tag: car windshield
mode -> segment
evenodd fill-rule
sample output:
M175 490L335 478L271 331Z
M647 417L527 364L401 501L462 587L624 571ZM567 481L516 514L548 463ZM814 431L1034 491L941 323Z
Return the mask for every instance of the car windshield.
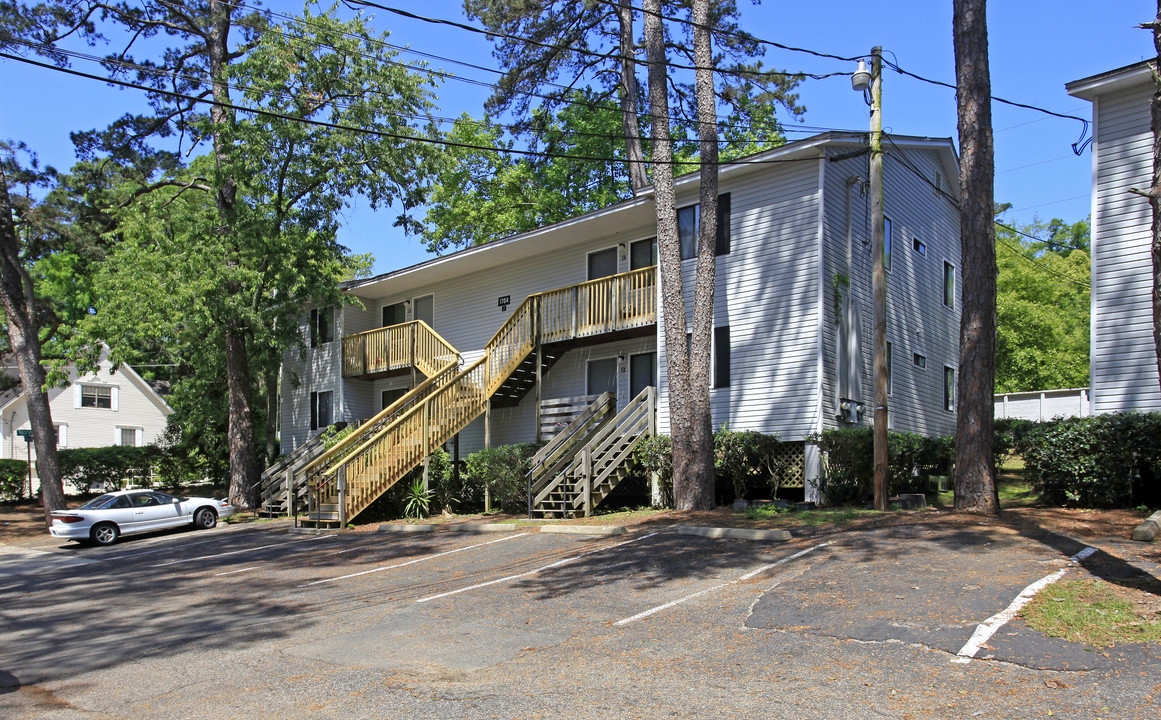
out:
M115 501L118 496L111 494L105 494L90 500L79 506L79 509L102 509L106 508Z

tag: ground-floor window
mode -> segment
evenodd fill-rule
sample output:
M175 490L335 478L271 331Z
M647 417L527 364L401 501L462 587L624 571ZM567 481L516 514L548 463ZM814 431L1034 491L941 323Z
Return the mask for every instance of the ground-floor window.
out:
M324 391L322 392L312 392L310 399L311 422L310 425L311 430L329 427L333 422L333 391Z
M630 389L630 396L635 398L641 391L650 386L657 387L657 381L656 375L657 357L656 352L650 352L631 355L629 359Z

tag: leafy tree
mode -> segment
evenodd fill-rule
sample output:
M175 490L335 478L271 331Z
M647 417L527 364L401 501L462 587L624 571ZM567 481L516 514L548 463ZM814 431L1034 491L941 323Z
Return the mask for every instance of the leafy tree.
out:
M997 298L996 392L1012 392L1084 386L1088 383L1089 371L1090 260L1087 252L1089 224L1087 220L1071 224L1055 219L1048 223L1035 222L1021 228L1025 236L1000 225L996 225ZM1044 239L1031 240L1028 235Z
M29 412L29 418L38 458L37 471L41 482L46 524L50 523L51 511L65 507L47 392L48 374L42 360L42 342L53 334L54 316L51 306L45 301L30 266L63 250L68 245L57 207L36 197L57 183L56 171L39 166L33 153L20 142L0 142L0 298L6 321L8 351L15 357ZM21 2L0 2L0 49L21 54L38 54L64 66L67 58L51 45L60 37L75 33L92 43L100 39L83 7L74 3L50 2L31 5ZM46 324L50 330L42 337Z
M196 12L158 0L138 9L116 4L108 10L130 29L146 35L164 33L189 43L165 51L166 71L158 82L156 70L141 70L140 82L173 83L188 95L213 99L208 114L198 112L190 99L153 95L155 118L125 120L121 126L150 126L163 136L172 127L210 145L210 154L197 158L189 169L163 175L150 184L124 189L135 198L118 216L123 237L101 277L101 312L94 318L94 337L108 338L118 361L139 341L156 341L181 348L195 373L223 370L227 412L231 501L248 508L257 474L254 437L253 371L270 377L282 350L298 338L298 314L306 304L336 305L343 301L335 282L366 270L366 262L348 259L335 239L339 211L358 193L375 205L397 201L404 208L396 223L414 230L409 211L421 201L430 149L406 139L420 134L405 119L427 113L431 96L424 80L392 60L395 54L358 19L343 23L329 13L313 14L309 5L301 19L270 29L255 15L232 19L236 5L212 0ZM98 135L93 147L117 152L118 127ZM263 114L234 110L232 96ZM241 30L241 44L229 46L230 31Z

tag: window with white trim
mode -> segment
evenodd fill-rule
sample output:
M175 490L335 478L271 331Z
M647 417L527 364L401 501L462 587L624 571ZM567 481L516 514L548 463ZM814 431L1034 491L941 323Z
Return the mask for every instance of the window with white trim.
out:
M326 428L333 423L333 391L324 391L310 393L310 429L314 430L322 428Z
M695 204L678 209L678 228L681 260L694 258L697 253L697 243L700 224L700 204ZM729 254L731 250L731 203L730 192L718 195L717 222L715 240L715 255L719 256Z
M139 447L143 445L143 429L138 427L117 427L115 430L115 444L120 446L131 447Z
M951 263L944 261L943 289L943 303L946 307L955 308L955 268Z
M956 388L956 369L950 366L944 366L944 410L950 412L955 412Z
M113 388L109 386L91 385L81 385L79 393L80 399L79 406L84 407L104 409L113 409Z

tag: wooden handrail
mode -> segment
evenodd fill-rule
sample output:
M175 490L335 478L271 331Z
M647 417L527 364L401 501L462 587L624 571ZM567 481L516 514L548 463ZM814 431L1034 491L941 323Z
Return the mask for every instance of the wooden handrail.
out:
M456 358L387 409L311 463L305 471L314 479L312 492L319 502L337 492L344 498L342 515L351 518L400 478L434 444L441 443L484 411L486 400L499 389L540 340L552 342L640 326L656 320L655 266L526 296L486 344L481 357L459 370L459 352L420 320L387 328L397 333L406 326L408 335L398 340L409 344L409 363L418 368L422 359L433 366L442 353L454 354ZM352 342L384 331L384 327L343 338ZM416 342L414 332L425 330L423 343ZM345 470L346 485L339 484L339 472ZM417 347L430 342L421 353ZM567 326L560 321L567 315Z

